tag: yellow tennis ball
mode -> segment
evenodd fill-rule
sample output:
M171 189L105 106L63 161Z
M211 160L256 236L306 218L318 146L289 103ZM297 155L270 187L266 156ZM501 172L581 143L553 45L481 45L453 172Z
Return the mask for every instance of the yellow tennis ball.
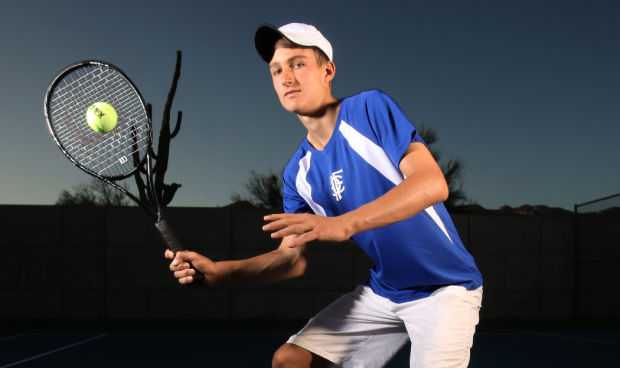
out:
M86 113L86 119L89 127L99 133L106 133L115 129L118 121L118 117L115 109L110 104L103 102L96 102L89 107Z

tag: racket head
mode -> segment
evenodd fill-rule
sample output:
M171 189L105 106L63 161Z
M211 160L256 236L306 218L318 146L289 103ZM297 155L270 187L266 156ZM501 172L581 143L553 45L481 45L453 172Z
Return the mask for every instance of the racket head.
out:
M147 158L152 142L152 126L146 111L146 103L136 86L122 70L109 63L93 60L87 60L70 65L57 74L47 89L44 102L44 113L49 130L59 148L77 167L94 176L107 181L119 180L130 176L136 172ZM100 133L89 126L87 119L87 111L96 103L108 103L117 114L117 123L113 130Z

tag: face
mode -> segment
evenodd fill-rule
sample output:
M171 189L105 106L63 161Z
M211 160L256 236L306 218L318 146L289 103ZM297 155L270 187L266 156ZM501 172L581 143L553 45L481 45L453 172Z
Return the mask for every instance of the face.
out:
M311 115L323 107L324 102L331 96L330 83L333 78L335 69L332 62L328 62L320 66L312 49L302 48L277 48L269 65L274 88L283 107L288 111L301 115Z

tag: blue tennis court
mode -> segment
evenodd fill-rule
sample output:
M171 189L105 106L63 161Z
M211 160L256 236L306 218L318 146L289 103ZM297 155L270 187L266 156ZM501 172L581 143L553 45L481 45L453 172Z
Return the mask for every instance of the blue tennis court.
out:
M0 368L17 367L21 368L50 367L164 367L187 365L198 367L269 367L272 353L289 335L281 333L244 333L240 334L214 333L205 334L193 333L111 333L103 334L25 333L0 338ZM475 338L470 367L596 367L615 366L620 350L620 334L605 332L564 332L560 333L538 332L509 333L505 332L478 332ZM386 366L390 368L408 367L408 347L406 347Z

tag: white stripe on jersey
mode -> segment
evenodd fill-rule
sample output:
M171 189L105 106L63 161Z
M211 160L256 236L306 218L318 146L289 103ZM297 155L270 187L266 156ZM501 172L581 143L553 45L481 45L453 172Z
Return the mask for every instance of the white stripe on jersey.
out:
M403 175L393 164L390 159L382 148L358 132L344 121L340 122L339 130L348 142L352 149L364 160L378 171L385 177L396 185L403 181Z
M374 168L386 178L396 185L400 184L404 178L402 173L392 162L389 157L382 148L357 131L343 120L340 123L339 130L352 148L360 157ZM432 205L424 210L443 232L452 244L453 242L443 222Z
M311 151L308 151L304 157L299 161L299 170L296 177L296 187L298 192L311 208L316 215L326 216L325 209L317 203L312 199L312 188L310 184L307 180L307 174L310 168L311 155Z
M453 245L454 243L449 235L445 226L443 222L435 210L433 206L429 207L425 209L426 212L442 231L446 236Z

